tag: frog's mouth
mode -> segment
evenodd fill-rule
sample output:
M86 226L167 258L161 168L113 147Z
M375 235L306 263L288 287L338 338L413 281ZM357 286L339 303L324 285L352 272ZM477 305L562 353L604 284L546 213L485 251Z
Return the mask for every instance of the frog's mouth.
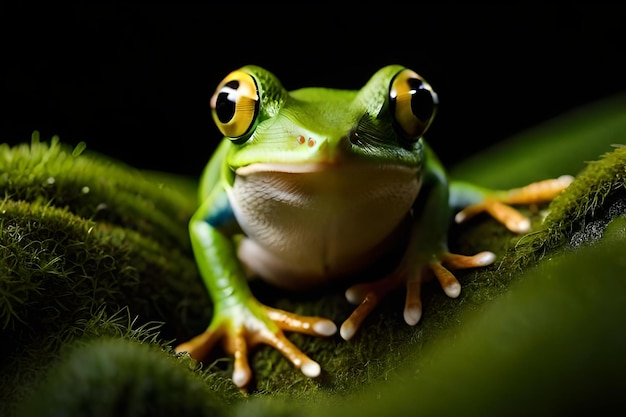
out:
M236 170L236 174L239 176L245 176L262 173L268 173L272 172L281 173L292 173L296 174L321 172L330 169L334 164L317 162L315 163L293 164L285 163L256 163L241 167Z
M240 167L235 170L236 176L247 176L256 174L269 173L300 174L310 173L337 172L350 173L348 172L389 171L395 171L415 177L419 177L419 168L406 166L398 164L364 162L358 163L354 162L350 163L328 162L310 162L308 163L255 163Z

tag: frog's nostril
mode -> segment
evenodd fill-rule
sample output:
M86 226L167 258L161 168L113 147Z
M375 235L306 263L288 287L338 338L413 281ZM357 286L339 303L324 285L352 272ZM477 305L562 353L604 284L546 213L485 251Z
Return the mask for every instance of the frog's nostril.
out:
M305 136L301 135L298 135L297 140L298 144L303 145L306 143L306 144L309 148L313 148L316 144L317 143L315 139L311 137L308 138L308 140Z

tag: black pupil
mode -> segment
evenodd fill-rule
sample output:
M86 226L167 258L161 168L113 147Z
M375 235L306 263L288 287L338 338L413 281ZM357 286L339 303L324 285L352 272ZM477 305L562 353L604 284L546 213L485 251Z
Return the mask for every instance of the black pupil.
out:
M215 111L217 116L221 123L228 123L234 116L236 108L236 101L231 100L231 97L235 97L234 94L239 87L239 81L233 80L225 84L221 89L216 100L216 106Z
M433 114L434 108L431 92L425 88L421 80L416 78L412 78L407 81L412 91L411 104L411 109L413 114L421 121L428 121Z

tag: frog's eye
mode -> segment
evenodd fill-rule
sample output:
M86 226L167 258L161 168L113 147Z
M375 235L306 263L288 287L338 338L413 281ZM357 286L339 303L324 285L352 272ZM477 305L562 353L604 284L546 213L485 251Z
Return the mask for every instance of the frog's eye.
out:
M239 139L247 135L252 129L259 111L260 96L255 79L249 74L240 70L236 70L229 74L218 86L210 101L214 121L221 132L226 136L234 140Z
M400 133L406 138L413 141L418 139L428 128L432 122L436 113L438 102L438 97L431 87L422 77L412 70L405 69L401 71L392 79L389 90L390 108L396 126Z

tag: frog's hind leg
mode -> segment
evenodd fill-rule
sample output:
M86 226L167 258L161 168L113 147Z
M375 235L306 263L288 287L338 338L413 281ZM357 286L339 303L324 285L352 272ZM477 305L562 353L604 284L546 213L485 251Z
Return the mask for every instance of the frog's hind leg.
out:
M544 203L551 201L574 181L572 176L565 175L558 178L535 182L525 186L504 191L493 191L483 190L476 193L482 195L478 202L472 202L460 210L455 216L455 223L461 223L483 212L487 213L514 233L525 233L529 231L531 226L529 219L511 205Z

